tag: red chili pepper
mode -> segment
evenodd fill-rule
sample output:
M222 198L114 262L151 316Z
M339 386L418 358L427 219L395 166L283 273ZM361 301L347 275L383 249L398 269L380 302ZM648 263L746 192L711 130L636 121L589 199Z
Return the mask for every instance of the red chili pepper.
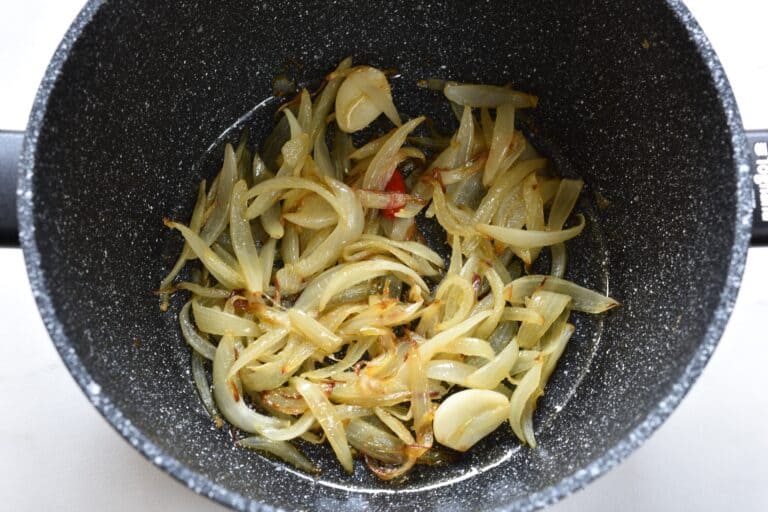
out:
M399 171L395 169L389 181L385 187L385 192L407 193L407 188L403 177ZM400 207L383 209L382 213L386 218L393 219L395 218L395 214L402 209L402 206L398 206Z

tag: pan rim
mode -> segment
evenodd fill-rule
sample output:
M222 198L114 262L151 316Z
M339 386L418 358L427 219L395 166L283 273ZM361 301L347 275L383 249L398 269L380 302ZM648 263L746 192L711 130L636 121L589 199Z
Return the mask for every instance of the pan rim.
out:
M642 421L614 446L583 468L578 469L552 486L503 505L504 510L533 510L556 502L582 488L617 465L642 444L663 423L682 400L703 370L719 341L733 309L741 281L751 234L752 216L752 197L746 140L735 98L721 64L707 37L681 0L663 0L693 41L702 60L707 66L722 109L731 138L732 162L736 180L736 205L734 235L725 283L722 289L710 323L695 354L670 391ZM215 483L203 475L191 470L144 435L101 391L71 346L51 300L36 238L34 220L34 175L38 136L44 122L48 100L73 45L94 16L108 0L89 0L73 22L53 56L39 87L27 127L19 168L17 203L20 241L33 294L47 330L66 367L92 404L115 430L156 466L196 492L234 509L272 511L281 509L251 499Z

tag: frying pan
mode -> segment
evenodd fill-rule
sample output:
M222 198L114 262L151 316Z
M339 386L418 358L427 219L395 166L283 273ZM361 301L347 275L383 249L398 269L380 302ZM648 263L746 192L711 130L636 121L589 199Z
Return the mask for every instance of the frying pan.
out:
M526 510L555 501L596 478L645 440L681 400L714 349L733 305L750 236L752 201L748 149L733 97L714 53L688 12L678 2L491 2L479 4L394 2L361 6L349 1L285 3L201 2L89 2L58 50L40 88L21 153L18 209L19 231L32 286L46 326L71 373L103 416L150 460L198 492L237 509L496 509ZM582 175L588 186L580 207L588 215L590 228L573 245L569 278L617 297L625 305L604 318L575 317L578 328L537 415L539 449L521 449L502 428L451 468L421 468L402 483L379 483L360 466L351 477L340 472L326 449L315 450L324 474L313 480L270 460L233 448L229 432L213 429L189 382L189 355L175 324L179 302L162 315L151 292L172 261L181 241L162 226L161 217L187 218L193 204L196 182L215 173L221 146L247 125L257 142L266 132L279 102L270 98L274 75L287 72L299 83L313 83L345 55L382 67L397 66L401 76L392 87L404 114L429 113L448 123L436 100L413 87L414 79L435 76L467 81L510 82L542 99L530 122L535 142L567 173ZM14 162L17 137L5 134L3 159Z

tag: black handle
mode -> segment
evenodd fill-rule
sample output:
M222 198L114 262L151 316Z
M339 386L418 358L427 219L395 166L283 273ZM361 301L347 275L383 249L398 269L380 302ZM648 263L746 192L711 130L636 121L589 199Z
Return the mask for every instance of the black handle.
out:
M0 131L0 246L18 246L18 239L16 205L16 193L18 174L18 162L22 147L24 132L8 131Z
M768 130L747 131L747 137L751 160L752 176L756 201L753 220L752 245L768 245Z

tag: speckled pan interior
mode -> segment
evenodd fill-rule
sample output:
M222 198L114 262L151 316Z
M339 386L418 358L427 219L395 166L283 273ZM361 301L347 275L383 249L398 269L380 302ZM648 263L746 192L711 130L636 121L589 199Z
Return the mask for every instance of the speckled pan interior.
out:
M34 292L49 331L64 360L93 403L118 430L148 458L192 488L236 509L403 510L532 509L560 499L613 466L644 440L675 407L708 359L729 315L741 275L749 233L749 189L739 117L725 77L704 35L681 4L661 1L369 2L138 1L89 3L58 50L40 89L26 139L19 193L21 235ZM360 61L401 71L393 91L402 112L448 118L439 96L414 88L413 81L426 77L513 84L540 96L540 106L531 116L537 141L565 170L581 175L588 185L580 206L588 215L589 229L572 246L569 278L617 297L624 306L601 319L576 316L578 328L537 415L539 449L521 449L505 427L451 468L421 468L402 483L380 483L358 462L354 476L341 473L327 449L310 449L320 460L324 473L316 480L234 446L227 430L214 430L190 384L189 353L178 331L174 313L160 314L152 291L172 263L181 241L161 223L163 215L185 220L190 213L197 182L216 173L221 141L235 139L239 127L248 124L256 141L265 134L277 104L270 97L274 75L284 70L301 82L315 81L348 54ZM595 207L596 192L611 201L606 209Z

